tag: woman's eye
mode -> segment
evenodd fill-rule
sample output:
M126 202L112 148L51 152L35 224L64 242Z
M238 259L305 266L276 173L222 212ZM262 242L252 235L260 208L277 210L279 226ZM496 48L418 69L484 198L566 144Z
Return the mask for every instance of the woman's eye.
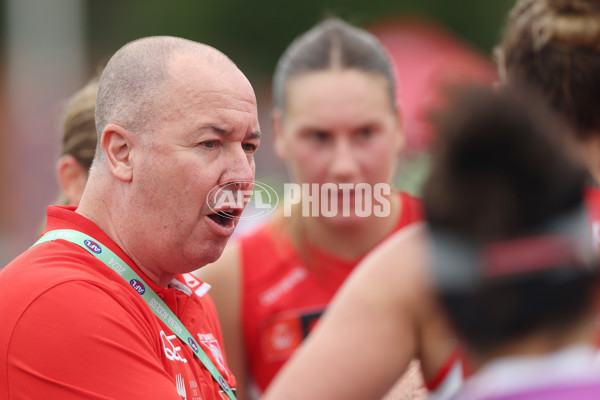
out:
M372 127L366 126L368 127L364 127L360 128L357 132L357 135L361 138L366 138L371 137L374 131Z
M314 131L310 136L310 137L313 141L320 142L326 142L329 138L329 136L327 132L323 131Z

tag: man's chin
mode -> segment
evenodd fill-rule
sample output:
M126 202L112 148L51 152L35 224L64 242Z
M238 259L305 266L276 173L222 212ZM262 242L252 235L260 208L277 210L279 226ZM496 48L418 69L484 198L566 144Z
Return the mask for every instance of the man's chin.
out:
M210 264L218 260L221 256L229 239L223 239L223 240L211 242L214 244L202 254L202 259L200 267L205 265Z

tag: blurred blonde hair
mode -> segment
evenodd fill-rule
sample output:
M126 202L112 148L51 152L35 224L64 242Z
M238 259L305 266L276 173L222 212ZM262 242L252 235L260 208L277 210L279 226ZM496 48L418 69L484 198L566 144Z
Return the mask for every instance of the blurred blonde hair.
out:
M99 74L93 78L82 88L69 98L64 109L61 121L62 131L62 141L61 156L66 155L70 155L74 157L84 170L89 171L93 160L97 143L97 136L95 122L95 107L98 90ZM68 204L68 200L63 192L59 197L57 204L62 205Z

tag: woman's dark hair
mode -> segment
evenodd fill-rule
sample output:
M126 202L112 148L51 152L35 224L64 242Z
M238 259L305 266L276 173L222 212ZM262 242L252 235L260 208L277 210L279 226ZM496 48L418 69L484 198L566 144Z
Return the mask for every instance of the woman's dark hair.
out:
M273 99L275 107L283 112L285 111L285 92L287 83L294 77L308 73L336 68L343 69L354 69L382 76L388 81L391 106L395 109L395 84L391 64L381 43L372 35L366 31L355 27L339 19L332 18L320 23L293 41L279 60L275 70L273 82Z
M570 124L574 134L581 138L600 134L600 44L600 2L596 0L519 0L511 11L502 40L496 51L501 78L505 74L506 80L519 84L523 82L540 91L546 101Z
M457 93L449 108L437 119L439 135L435 144L432 171L424 186L423 200L427 223L432 231L443 231L480 249L490 244L542 233L546 223L582 207L585 173L563 150L558 132L561 128L539 99L509 89L497 92L481 88L470 88ZM590 299L596 280L595 269L572 267L513 274L502 278L479 279L476 283L458 290L446 287L440 287L440 298L460 336L472 350L484 352L538 330L567 328L591 309ZM483 268L476 261L475 268ZM447 268L461 267L449 264ZM447 266L440 262L440 269Z

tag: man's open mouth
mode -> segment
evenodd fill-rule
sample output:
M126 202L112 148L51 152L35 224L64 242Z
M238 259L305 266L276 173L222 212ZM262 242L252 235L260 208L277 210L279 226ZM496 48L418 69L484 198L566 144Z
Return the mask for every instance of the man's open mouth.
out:
M236 218L237 220L241 214L241 210L222 210L216 213L207 215L210 218L217 223L222 226L230 226Z

